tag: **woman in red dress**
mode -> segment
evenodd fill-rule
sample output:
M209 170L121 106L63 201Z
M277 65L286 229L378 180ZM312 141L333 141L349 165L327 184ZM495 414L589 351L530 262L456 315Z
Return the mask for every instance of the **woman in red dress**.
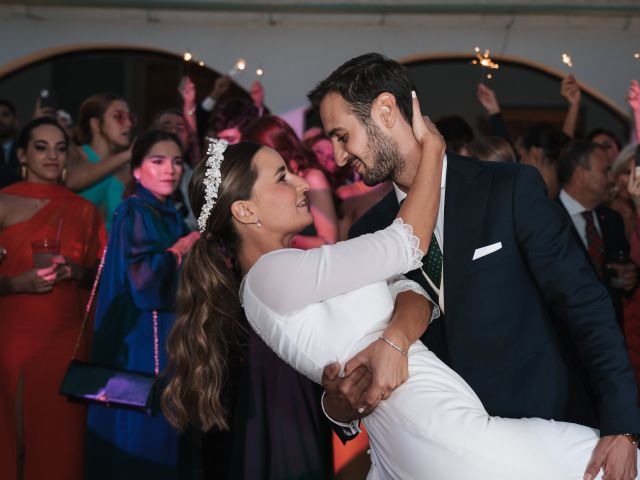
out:
M64 131L52 118L39 118L25 126L18 139L18 155L25 180L0 190L0 243L6 253L0 260L0 433L0 479L83 479L85 411L84 405L69 403L58 391L78 337L89 288L106 238L102 217L93 205L59 184L63 177L67 156L68 140ZM32 242L45 240L52 252L33 255ZM80 347L78 358L86 358L86 340Z

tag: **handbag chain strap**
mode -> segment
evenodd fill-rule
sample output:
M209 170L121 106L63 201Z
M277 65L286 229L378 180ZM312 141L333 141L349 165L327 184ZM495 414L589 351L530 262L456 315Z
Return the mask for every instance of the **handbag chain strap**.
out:
M152 314L153 320L154 345L154 371L156 376L159 375L159 352L158 329L158 315L156 310L153 310Z
M73 352L72 359L75 359L80 345L81 340L84 334L86 328L86 324L89 317L92 306L102 272L106 256L108 246L105 246L102 255L94 281L92 287L89 299L86 306L82 323L79 335Z
M107 252L108 246L105 246L102 255L87 304L85 310L83 320L78 338L73 352L72 359L75 359L83 336L85 331L88 318L89 318L103 269ZM159 374L159 352L158 329L158 315L156 310L154 309L152 313L153 322L154 350L154 372L156 376Z

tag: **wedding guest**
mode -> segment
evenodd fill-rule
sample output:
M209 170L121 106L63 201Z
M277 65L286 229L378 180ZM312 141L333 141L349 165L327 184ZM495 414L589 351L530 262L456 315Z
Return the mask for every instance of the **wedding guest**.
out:
M629 90L627 96L627 100L629 104L632 109L634 116L634 122L633 120L634 128L635 138L631 143L636 143L640 142L640 83L636 80L631 80Z
M258 79L252 82L250 89L250 95L255 107L256 107L258 117L271 114L271 111L264 105L264 101L265 95L264 88L262 84Z
M612 167L612 171L616 184L613 198L609 204L610 207L621 215L624 221L627 238L630 244L630 258L636 265L640 265L640 216L636 205L640 205L640 176L636 175L636 167L635 158L636 152L640 151L636 145L627 145L619 154ZM623 330L631 363L635 371L636 382L640 388L640 289L636 289L632 295L628 295L623 298L624 317L623 322Z
M613 302L617 320L621 327L623 322L622 300L624 292L631 295L637 286L637 268L629 259L629 244L626 236L622 217L616 212L604 205L610 199L614 181L611 171L611 166L604 148L592 142L577 140L560 160L558 174L562 189L558 197L559 202L571 219L575 235L587 255L594 270L601 282L606 287Z
M559 158L570 141L569 137L564 133L559 131L551 125L546 123L536 123L529 126L525 131L521 139L519 151L521 163L531 165L538 169L547 187L547 191L550 198L556 198L560 190L557 168Z
M254 104L248 99L231 97L224 99L217 103L211 114L207 131L207 136L214 137L225 140L231 144L239 143L242 138L243 132L254 119L258 118L258 111Z
M349 164L339 168L335 161L333 151L333 147L331 141L320 128L315 127L306 131L303 137L303 144L314 153L318 162L324 169L328 176L333 189L337 191L340 187L355 182L357 175Z
M14 182L18 180L17 172L19 165L16 153L17 147L16 141L19 128L19 120L15 106L8 100L4 99L0 99L0 147L0 165L16 175L10 177L7 172L7 178L12 178Z
M132 195L123 201L116 211L98 292L92 354L92 361L101 364L140 372L157 373L166 365L165 343L167 334L175 319L175 295L178 269L183 257L198 237L197 233L189 234L182 217L172 204L171 197L179 184L182 173L182 153L180 141L174 134L151 130L135 142L131 158L131 165L136 184ZM192 466L181 454L189 455L189 448L181 449L184 441L162 416L147 416L139 412L91 406L88 414L87 479L190 479ZM156 354L154 344L160 346ZM157 338L154 324L157 320Z
M445 115L436 122L436 127L445 140L448 149L462 155L467 155L466 145L473 140L474 136L473 131L469 124L460 115Z
M609 162L613 162L620 153L621 143L614 133L604 128L596 128L587 135L587 140L591 141L603 147L606 152Z
M17 141L17 154L25 179L0 191L0 242L6 255L0 262L0 306L2 330L0 337L0 478L24 480L47 478L77 480L84 479L84 437L86 408L80 404L68 402L58 391L78 339L89 288L106 239L102 217L92 204L64 187L61 182L67 159L68 140L65 131L51 118L44 117L32 121L23 128ZM51 253L42 253L36 258L32 251L32 242L46 240L50 243ZM76 358L87 359L87 338L81 340Z
M506 127L499 102L495 93L492 89L483 83L479 83L477 89L477 96L478 100L488 114L490 136L502 138L512 145L511 139Z
M306 249L334 243L338 240L337 217L330 183L328 179L328 175L312 153L301 142L292 128L283 120L276 116L265 116L256 120L248 126L243 136L243 140L258 143L269 147L277 151L286 161L289 169L306 180L310 186L307 197L314 220L313 225L305 230L300 234L293 237L291 246L295 248Z
M206 97L200 102L196 104L196 109L195 113L198 133L198 138L201 138L206 135L211 114L216 104L226 95L230 88L232 83L231 77L227 75L223 75L216 78L210 91Z
M632 174L635 168L634 156L638 145L630 144L623 148L614 161L611 167L611 172L613 176L615 184L611 192L611 197L609 203L609 207L615 210L621 215L624 222L626 235L631 243L637 230L637 214L632 195L629 190L629 184L633 181ZM640 254L635 261L640 264Z
M388 181L372 186L366 185L362 179L355 182L341 186L336 193L340 200L339 208L340 212L338 223L339 229L339 235L338 237L340 241L348 239L348 232L352 225L371 208L385 197L393 188L392 183Z
M180 110L176 108L171 108L158 113L151 123L151 129L164 131L175 135L179 138L182 150L187 152L191 142L190 133L185 118Z
M477 137L467 145L467 150L470 156L485 161L508 162L516 162L516 156L514 151L508 141L500 137Z
M81 154L78 162L69 169L65 184L98 207L104 218L108 232L112 224L114 211L122 200L125 187L130 180L131 174L128 164L131 156L130 147L132 129L136 122L136 116L129 111L127 103L119 96L109 93L102 93L91 96L81 104L76 134L76 143L81 146Z
M193 138L184 116L178 109L169 109L158 114L152 123L151 128L175 134L180 139L181 147L184 152L189 152L193 142L197 143L197 139ZM179 187L174 194L174 203L177 210L181 213L184 218L186 223L190 230L195 230L197 226L196 220L191 211L188 195L188 184L191 178L195 161L195 157L190 154L185 154L183 161L183 173Z
M181 115L186 132L179 135L181 140L185 157L185 163L191 168L201 159L200 136L198 132L197 115L196 92L195 83L186 75L181 81L178 88L183 103ZM189 181L191 177L189 173L188 177Z

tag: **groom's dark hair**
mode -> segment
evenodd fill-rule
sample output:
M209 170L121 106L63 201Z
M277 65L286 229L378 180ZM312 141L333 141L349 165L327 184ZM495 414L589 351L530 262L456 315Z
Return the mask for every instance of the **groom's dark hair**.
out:
M338 93L349 105L352 112L363 124L367 124L370 120L371 105L376 97L383 92L393 93L402 116L410 123L412 118L412 104L411 91L415 89L407 71L405 67L397 62L377 53L369 53L351 59L340 66L308 93L308 98L314 107L318 108L323 99L330 93Z

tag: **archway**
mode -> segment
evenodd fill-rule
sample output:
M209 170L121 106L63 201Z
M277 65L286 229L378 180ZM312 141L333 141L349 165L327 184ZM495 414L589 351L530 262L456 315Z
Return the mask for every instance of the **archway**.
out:
M459 53L440 53L408 57L400 60L408 69L420 96L424 108L434 120L445 114L460 114L475 128L477 133L486 133L486 114L476 98L477 85L481 80L496 93L511 136L515 140L527 124L544 120L561 128L567 108L567 103L560 93L561 80L571 72L568 67L563 71L522 58L511 56L491 56L501 67L493 71L491 80L483 78L480 66L471 64L472 55ZM629 117L615 103L584 83L584 79L578 78L582 92L580 115L577 136L585 135L596 127L604 127L614 132L624 144L627 139Z
M201 66L193 60L187 67L182 56L172 52L138 45L93 45L87 44L61 47L44 50L22 58L0 68L0 98L6 98L16 105L20 118L24 122L31 118L36 98L42 89L50 92L49 102L54 106L68 111L75 120L81 101L97 92L108 91L122 95L128 102L132 110L138 114L142 126L147 126L155 114L162 110L180 106L178 87L181 76L188 73L196 85L198 100L209 93L215 81L222 74L207 66ZM226 95L245 97L249 94L234 82Z

